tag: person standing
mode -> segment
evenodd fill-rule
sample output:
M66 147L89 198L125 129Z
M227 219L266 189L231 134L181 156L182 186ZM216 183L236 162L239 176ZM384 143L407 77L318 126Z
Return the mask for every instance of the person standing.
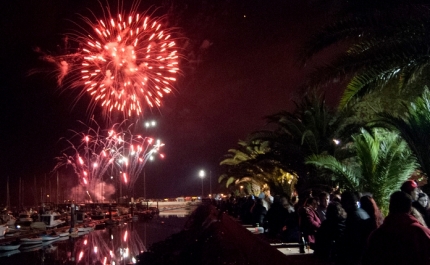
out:
M335 262L337 261L338 253L339 249L338 244L339 244L338 240L342 237L345 229L345 221L347 215L345 211L342 207L340 202L333 201L327 206L326 220L323 221L316 235L316 247L315 252L316 256L324 260Z
M378 206L373 198L369 195L365 195L360 198L360 208L361 208L366 211L370 218L370 222L371 228L370 228L372 231L379 227L383 222L383 216Z
M306 199L305 206L301 209L300 214L299 224L301 233L302 233L304 238L311 249L314 249L315 240L315 236L317 231L321 224L321 220L320 220L316 211L318 206L318 202L316 198L310 198Z
M428 197L426 193L420 192L418 195L417 203L415 203L415 207L421 214L423 218L426 223L427 227L430 227L430 215L429 208Z
M412 200L412 207L411 214L423 225L427 227L429 227L425 220L423 216L418 209L422 207L421 206L417 200L419 195L420 191L417 184L414 180L406 180L402 185L400 189L402 191L406 193L411 196Z
M345 225L345 230L343 236L339 240L339 260L340 264L346 264L351 265L360 264L363 253L366 245L367 239L371 231L370 217L364 210L358 207L358 198L356 194L352 192L346 191L341 195L341 204L347 214Z
M327 208L329 204L330 200L330 195L326 192L322 192L318 195L319 203L317 208L317 212L319 217L322 223L325 219L326 221L326 214Z
M389 213L382 225L369 236L367 247L363 259L363 265L398 265L411 264L430 265L430 230L420 224L418 220L410 214L412 207L412 197L408 194L401 191L397 191L392 194L390 198Z

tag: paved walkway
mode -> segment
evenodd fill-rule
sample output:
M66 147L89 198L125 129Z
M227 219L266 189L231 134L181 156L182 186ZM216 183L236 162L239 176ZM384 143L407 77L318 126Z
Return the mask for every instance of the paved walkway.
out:
M242 225L240 222L224 213L221 222L226 229L236 240L240 239L240 243L239 247L241 252L248 256L248 258L257 264L286 265L284 264L293 265L327 265L331 264L317 259L312 253L312 250L306 250L306 254L299 253L299 244L292 244L277 242L271 242L261 231L261 227L258 231L253 227Z
M313 254L313 250L309 249L306 249L305 253L300 253L299 248L299 244L297 243L285 243L275 240L269 240L264 233L264 232L263 228L257 228L253 227L250 225L241 225L245 228L252 234L257 235L255 236L260 237L265 241L267 241L270 245L271 246L275 248L282 253L286 255L302 255Z

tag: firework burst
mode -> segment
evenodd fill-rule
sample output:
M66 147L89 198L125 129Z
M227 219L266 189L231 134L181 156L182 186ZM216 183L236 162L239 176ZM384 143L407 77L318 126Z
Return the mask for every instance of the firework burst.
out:
M138 2L131 7L131 12L127 13L122 11L117 14L113 14L108 6L104 11L104 15L101 19L82 17L83 25L76 23L80 30L68 35L71 41L76 41L79 47L75 52L71 52L66 38L65 50L69 53L56 56L45 54L41 57L46 61L55 64L58 84L62 85L65 78L70 75L74 81L72 86L82 89L80 96L88 93L91 97L93 106L98 105L103 108L108 117L113 112L121 112L125 117L140 116L144 111L145 107L160 107L164 96L172 92L178 70L179 72L177 45L172 34L173 29L164 27L162 18L153 17L148 12L141 14L137 12Z
M144 137L140 135L135 135L130 132L130 129L117 134L112 129L109 133L111 137L117 141L117 151L118 157L115 161L117 167L123 183L129 191L131 190L142 171L147 161L153 156L157 154L164 158L164 155L159 153L160 149L164 144L159 140L155 140L150 137Z
M74 136L70 140L66 140L68 147L64 150L62 156L56 157L57 163L53 171L57 171L63 168L71 167L77 178L92 202L100 199L104 200L104 195L99 193L100 187L109 176L115 176L119 177L121 183L130 191L138 178L149 158L156 153L162 156L158 152L164 144L149 137L144 137L132 134L129 129L117 132L116 129L120 129L120 124L105 132L101 132L99 128L95 129L89 127L87 133L80 133L74 132Z

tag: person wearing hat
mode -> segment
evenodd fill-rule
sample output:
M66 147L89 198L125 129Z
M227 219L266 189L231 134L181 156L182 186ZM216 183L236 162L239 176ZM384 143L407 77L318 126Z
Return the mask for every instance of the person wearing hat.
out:
M418 198L420 191L417 184L414 180L406 180L402 185L400 189L402 191L411 196L412 200L412 205L411 214L424 226L429 227L430 224L427 224L423 216L418 209L420 209L421 206L418 201Z
M420 192L420 191L417 184L414 180L408 180L404 182L401 187L400 190L410 195L411 196L413 201L415 201L418 199L418 195Z
M371 233L368 239L367 247L362 260L362 265L402 265L409 264L430 265L430 260L430 230L419 223L417 219L410 214L412 206L411 200L411 196L401 191L396 191L390 197L389 213L382 225Z

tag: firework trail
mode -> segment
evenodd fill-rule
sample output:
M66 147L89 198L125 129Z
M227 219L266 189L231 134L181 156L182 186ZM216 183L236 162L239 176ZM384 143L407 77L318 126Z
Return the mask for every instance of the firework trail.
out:
M156 154L164 155L157 153L164 144L149 137L144 137L132 134L130 130L131 124L127 130L121 130L122 124L117 124L107 131L100 131L100 128L95 129L88 127L87 133L79 133L74 131L74 136L70 139L66 140L68 147L64 150L62 156L56 157L57 163L53 171L57 171L63 168L72 167L74 174L78 177L79 182L91 201L101 200L104 201L104 194L100 192L105 185L104 180L110 176L118 176L122 184L130 191L138 178L148 160L152 156Z
M113 14L108 5L103 11L104 15L101 19L81 17L83 24L74 23L81 29L70 34L65 40L65 48L66 54L56 55L47 54L42 52L42 59L55 65L58 85L63 85L65 79L69 76L72 80L72 87L82 89L78 99L85 94L91 95L91 110L97 105L102 106L106 116L110 117L112 112L121 112L125 117L140 116L146 107L160 107L164 96L172 92L177 73L179 72L178 63L179 56L177 51L175 39L172 35L173 29L165 27L162 23L163 18L153 17L148 12L141 14L137 12L139 2L135 2L129 13L123 11ZM78 47L73 52L68 41L76 42Z
M133 135L130 130L122 131L121 133L114 135L113 129L110 133L112 137L118 140L118 148L117 150L119 155L115 162L121 176L122 181L126 188L130 191L141 173L147 161L153 156L157 154L164 158L164 155L159 153L160 148L165 145L159 140L155 140L150 137L143 137L139 135Z
M100 195L97 196L98 187L103 182L103 178L109 173L111 173L115 164L114 162L119 155L116 149L116 140L103 136L100 132L100 128L94 129L88 126L88 131L85 133L80 133L73 131L74 134L72 139L66 139L68 146L63 152L62 156L56 157L57 163L53 170L56 171L69 167L73 168L74 174L78 176L79 182L89 197L91 201L95 201L95 199L99 199ZM98 198L93 198L95 196Z

